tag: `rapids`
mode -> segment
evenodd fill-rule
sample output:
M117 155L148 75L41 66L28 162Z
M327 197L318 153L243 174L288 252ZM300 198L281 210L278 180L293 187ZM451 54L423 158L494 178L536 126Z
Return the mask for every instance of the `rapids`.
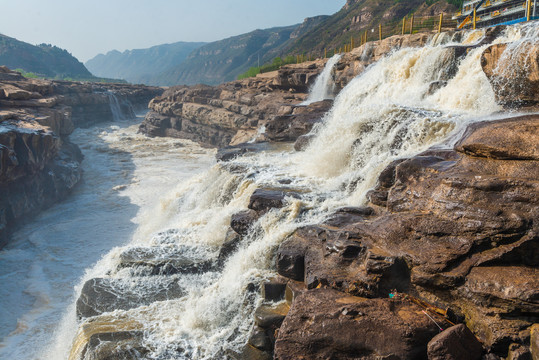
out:
M3 280L8 283L2 290L2 308L24 309L3 316L1 355L13 358L80 359L90 334L100 331L142 331L141 343L147 350L144 359L224 359L229 351L239 351L246 342L253 323L253 311L261 301L256 286L274 275L274 253L279 244L299 226L321 222L338 207L364 204L366 191L373 187L380 171L394 159L413 155L432 147L450 147L468 123L505 116L494 100L493 91L480 66L480 57L484 47L473 48L463 59L455 59L447 45L472 44L482 39L483 32L478 30L456 37L437 35L423 48L405 48L394 52L371 66L342 90L324 121L312 131L316 137L304 152L295 152L287 145L261 153L251 153L227 163L213 163L211 153L185 141L141 138L127 126L108 125L86 131L78 130L72 141L82 145L86 156L85 182L70 199L47 212L16 234L14 243L0 255ZM291 188L301 194L301 198L289 198L285 208L271 210L256 222L237 250L221 268L199 274L149 277L118 266L122 252L135 248L151 249L164 257L181 249L184 255L196 259L215 260L225 237L232 214L245 209L254 189L267 188ZM88 319L80 327L76 319L74 302L85 281L97 277L113 279L143 296L148 288L160 282L176 281L185 293L175 300L160 301L130 310L118 310ZM508 28L496 42L511 42L514 47L537 32L533 24ZM433 90L432 83L443 84Z
M131 241L135 232L152 217L152 211L163 206L161 197L181 182L206 169L213 163L213 151L206 150L191 142L167 139L153 139L137 134L138 125L132 120L103 123L88 129L77 129L70 137L73 142L79 144L85 156L83 181L69 198L45 211L30 223L15 232L9 245L0 252L0 277L3 283L0 289L0 359L64 359L64 356L55 356L46 349L50 345L52 333L77 297L74 287L87 270L93 268L96 262L114 246L125 245Z
M336 54L328 60L324 68L324 69L316 79L310 91L308 98L301 104L308 105L315 102L320 101L327 99L334 99L335 85L332 78L332 71L334 66L341 59L341 54Z

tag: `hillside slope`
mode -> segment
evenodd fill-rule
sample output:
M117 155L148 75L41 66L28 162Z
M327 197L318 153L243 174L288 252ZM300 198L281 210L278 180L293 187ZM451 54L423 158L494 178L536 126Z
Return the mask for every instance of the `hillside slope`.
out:
M170 44L164 44L155 46L145 49L137 49L120 52L116 50L111 51L106 54L100 54L89 60L84 64L95 76L124 79L132 83L139 83L150 82L152 77L166 70L183 62L193 50L205 44L202 42L178 42Z
M286 49L288 53L297 54L313 52L321 54L325 48L330 49L337 48L350 41L351 37L359 38L364 31L377 32L379 23L386 24L401 21L403 17L412 14L419 16L428 16L437 15L442 12L451 13L455 11L461 2L460 0L362 0L348 0L344 7L339 11L326 19L313 29L300 37Z
M22 69L27 72L31 72L43 77L61 79L69 78L76 79L91 79L93 76L84 65L68 52L50 44L32 45L4 35L0 33L0 65L4 65L12 69Z
M285 48L301 36L314 28L321 22L325 20L328 16L319 16L312 18L307 18L302 24L268 29L258 29L254 31L207 44L193 51L183 63L150 79L146 84L159 85L175 85L184 84L188 85L200 83L212 85L233 80L240 74L244 72L250 67L265 63L282 54Z

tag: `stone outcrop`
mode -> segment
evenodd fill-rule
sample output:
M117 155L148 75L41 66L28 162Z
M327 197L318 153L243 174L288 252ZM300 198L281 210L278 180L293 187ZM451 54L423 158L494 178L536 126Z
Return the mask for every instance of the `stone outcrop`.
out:
M351 324L337 329L338 319L327 314L338 314L338 309L324 311L320 319L334 319L336 329L327 324L313 329L317 321L309 321L316 309L329 303L324 292L314 292L316 288L327 288L349 296L379 298L403 294L414 303L422 304L425 311L434 306L439 310L427 313L438 322L463 320L481 342L484 350L504 357L512 351L529 351L531 327L539 318L539 274L537 269L539 256L539 229L535 220L539 217L539 160L535 154L539 143L539 116L531 115L512 119L472 124L453 150L431 150L410 159L391 164L382 174L376 188L371 193L373 212L355 213L354 217L342 218L337 224L330 222L299 229L279 247L276 267L280 274L293 280L304 282L308 289L305 298L314 297L308 301L301 297L301 315L291 311L293 326L286 319L277 339L276 352L278 358L286 358L296 345L308 353L312 348L327 351L337 358L347 358L349 349L334 340L333 333L348 334L355 325ZM389 355L382 347L364 351L365 357ZM400 358L426 358L428 338L422 346L423 355L405 356ZM431 345L433 354L450 353L438 346ZM394 339L404 336L405 331L390 337ZM452 358L443 355L431 358ZM304 335L307 330L313 333L309 336ZM356 310L367 315L367 310Z
M293 104L299 103L305 99L306 93L298 93L288 83L279 85L276 77L259 77L227 83L214 87L202 85L191 87L177 87L169 89L160 97L153 99L149 105L151 110L140 127L141 132L151 136L166 136L190 139L207 145L223 147L230 144L238 144L256 138L258 129L273 117L278 114L286 115L292 112ZM321 66L315 69L321 72Z
M17 72L12 71L5 67L0 67L0 247L5 246L9 234L15 225L24 221L55 202L66 197L81 178L82 172L80 165L82 155L78 147L70 142L68 137L76 127L88 126L100 121L112 121L115 115L134 116L132 107L144 108L149 100L162 92L162 89L122 84L104 84L82 83L36 79L27 79Z
M370 299L352 296L332 289L315 289L301 294L296 298L279 331L275 347L275 359L283 360L290 359L323 359L327 358L348 359L378 359L382 358L409 359L426 359L426 349L428 341L440 331L435 324L423 315L419 306L405 301L389 299Z
M526 105L537 105L539 102L539 45L531 41L523 41L514 48L504 51L508 48L508 44L497 44L489 46L482 54L481 63L483 70L492 84L498 102L510 107Z
M463 324L459 324L449 328L437 335L428 343L428 356L429 360L480 360L482 353L482 346L471 331Z
M189 87L181 86L170 88L163 95L152 100L150 104L150 110L140 127L140 132L152 136L163 136L185 138L210 146L223 147L247 142L276 141L293 141L310 132L314 124L320 121L331 106L331 101L325 101L304 106L300 104L307 96L308 90L324 67L327 59L320 59L299 64L286 65L277 71L261 74L256 77L226 83L216 86L197 85ZM409 35L397 35L378 41L370 42L342 55L333 70L332 79L335 83L337 92L343 88L354 78L365 70L368 66L394 50L403 47L422 47L435 35L426 33ZM495 28L487 31L481 44L447 47L446 70L441 80L431 84L431 92L445 85L447 80L455 75L459 59L471 48L491 42L501 28ZM458 36L450 32L447 37Z

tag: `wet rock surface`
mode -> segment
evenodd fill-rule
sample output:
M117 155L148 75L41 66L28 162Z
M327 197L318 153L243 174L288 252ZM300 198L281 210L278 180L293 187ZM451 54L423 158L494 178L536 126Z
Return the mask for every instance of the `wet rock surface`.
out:
M421 311L421 308L416 305L397 300L385 299L368 299L354 296L330 289L315 289L302 293L295 299L289 312L279 331L275 347L275 359L299 359L331 358L348 359L356 358L367 359L391 358L408 359L427 359L426 346L429 340L440 331Z
M188 254L194 252L192 248L187 246L171 247L136 247L130 248L120 254L118 269L127 268L132 268L134 273L141 275L170 275L182 273L198 273L208 271L214 264L213 259L209 259L202 256L189 256Z
M134 360L142 358L149 350L142 345L143 332L133 331L118 331L120 332L101 333L95 334L91 336L86 347L82 358L85 360L95 360L130 359Z
M329 288L337 296L359 296L383 302L395 290L421 299L439 309L428 314L433 317L437 311L448 317L449 310L456 312L454 318L462 320L480 342L483 349L467 354L473 358L490 351L491 356L523 356L531 348L530 335L532 326L539 318L538 283L539 233L536 222L539 214L539 163L535 154L539 138L537 114L518 118L473 124L468 129L453 150L431 150L417 156L392 163L380 175L377 186L371 193L371 208L340 209L326 223L300 228L281 244L277 253L277 270L281 275L304 283L309 290L301 292L292 303L292 307L279 332L276 348L276 358L293 358L303 353L306 358L316 358L327 350L327 357L368 359L391 354L382 351L388 343L353 350L349 347L358 342L342 340L343 348L334 345L333 333L353 333L355 324L345 324L340 322L322 327L314 314L330 302L321 288ZM461 358L450 352L459 350L438 340L431 344L432 358ZM399 358L426 358L426 345L434 334L421 345L423 353L407 357L405 348ZM404 331L390 337L397 342L407 338ZM320 313L320 319L330 318L331 309ZM375 326L381 332L384 324ZM302 314L293 317L296 311Z
M272 141L296 141L300 136L308 134L312 129L315 124L320 123L333 104L333 100L326 100L317 102L304 106L298 106L293 109L291 114L276 116L267 122L265 126L265 134L268 139Z
M537 105L539 101L539 46L531 40L522 45L520 49L510 49L510 51L505 52L508 46L507 44L498 44L492 45L485 49L482 55L481 64L484 72L493 86L495 93L498 102L510 107L528 104Z
M224 161L224 162L232 160L240 156L250 153L254 153L263 151L268 148L268 143L243 143L238 145L230 146L226 146L219 149L216 155L216 159L219 161Z
M181 297L184 293L173 277L162 277L159 282L156 278L135 278L125 279L97 278L89 280L84 284L81 294L77 302L77 316L80 318L86 318L117 310L126 310L153 303L153 302L174 299Z
M134 117L133 108L143 109L151 98L162 92L159 88L121 84L100 84L34 79L28 79L4 66L0 66L0 248L7 243L11 232L17 225L23 223L54 203L65 198L80 180L82 175L80 164L82 156L77 146L69 141L68 137L76 127L89 126L97 122L114 120L110 102L115 101L117 111L125 115Z

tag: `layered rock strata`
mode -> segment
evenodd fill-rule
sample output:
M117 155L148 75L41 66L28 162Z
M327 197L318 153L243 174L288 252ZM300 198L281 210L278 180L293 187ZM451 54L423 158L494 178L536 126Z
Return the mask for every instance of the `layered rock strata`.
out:
M331 222L299 229L281 245L278 251L277 267L280 274L293 280L304 282L306 295L299 298L297 307L293 304L276 341L275 358L287 359L300 347L305 358L316 358L318 351L326 351L339 358L349 358L349 349L342 347L333 334L338 333L372 333L384 326L373 324L381 315L373 316L366 326L368 310L354 310L363 314L344 327L338 327L343 323L342 314L349 303L368 304L371 298L382 298L384 302L391 302L387 295L406 294L425 302L444 310L441 318L434 313L429 314L445 328L445 320L464 321L482 343L483 351L506 357L512 347L522 347L530 354L530 336L533 324L539 319L539 261L539 233L536 221L539 215L539 116L534 115L506 120L472 124L453 150L433 150L393 164L382 173L377 186L370 194L372 214L341 217L337 227ZM406 334L405 329L380 346L373 339L356 351L366 359L389 355L412 359L427 358L428 336L423 340L420 353L413 354L390 348ZM298 306L306 301L316 308L327 308L316 331L308 320L314 316L308 309L310 305ZM343 301L325 299L329 295L314 289L322 287L354 297ZM398 312L401 319L413 324L413 317ZM309 328L313 336L300 336ZM425 307L414 312L420 316ZM327 313L340 315L326 317Z
M320 121L331 106L330 102L315 103L305 106L300 103L306 99L308 91L324 67L327 59L283 66L280 70L259 75L255 77L214 86L199 85L190 87L183 86L170 88L163 95L152 100L149 106L151 110L139 128L141 132L150 136L163 136L185 138L207 145L221 147L251 141L295 141L298 137L308 133L314 124ZM342 55L332 72L332 79L338 92L370 65L392 51L402 47L421 47L431 40L442 35L424 34L412 34L387 38L381 41L370 42ZM448 46L446 59L447 69L444 80L448 80L454 75L459 59L471 46ZM495 34L500 32L500 28L488 30L482 44L492 41ZM447 40L460 37L460 33L443 33ZM445 84L440 83L432 85L440 87Z
M538 279L539 240L537 223L539 204L539 115L472 124L453 149L430 150L411 158L397 160L381 172L376 186L368 195L367 206L339 208L322 223L299 228L282 242L277 251L275 266L280 276L262 285L263 303L254 314L254 325L248 342L241 353L228 352L221 357L235 359L503 359L522 359L538 357L539 286ZM157 136L187 137L209 145L221 146L251 140L291 141L298 137L298 149L310 139L301 135L325 110L311 117L323 103L308 108L296 104L306 97L301 82L308 79L285 68L280 72L216 87L176 87L151 102L152 111L141 127L141 131ZM197 259L192 270L183 270L168 276L218 268L256 226L256 221L271 209L285 207L290 198L302 198L302 193L282 186L254 191L247 209L233 215L224 245L217 259ZM344 55L334 69L333 79L341 88L370 64L395 47L424 45L430 36L422 34L386 39L381 43L369 44ZM87 319L85 331L95 340L84 344L84 353L93 354L98 337L107 346L121 348L127 340L134 348L144 350L135 333L141 325L100 329L97 324L106 322L106 314ZM217 155L223 163L249 152L263 151L267 144L244 144L223 149ZM447 48L447 80L454 75L455 65L471 46L452 46ZM533 96L512 93L511 106L532 102L538 87L528 86ZM136 274L162 274L156 260L146 260L146 271L132 270ZM323 63L295 68L306 74L320 71ZM483 43L488 43L501 28L487 30ZM496 80L488 74L489 55L487 47L483 68L495 86ZM445 84L431 83L433 90ZM500 102L502 94L495 88ZM249 287L246 297L254 290Z
M99 84L27 79L18 73L0 66L0 248L6 243L10 232L16 224L24 221L55 202L65 197L81 178L82 172L80 165L82 155L78 147L69 141L68 136L76 127L88 126L100 121L112 121L117 114L133 115L133 104L141 110L150 99L161 93L162 89L120 84Z

